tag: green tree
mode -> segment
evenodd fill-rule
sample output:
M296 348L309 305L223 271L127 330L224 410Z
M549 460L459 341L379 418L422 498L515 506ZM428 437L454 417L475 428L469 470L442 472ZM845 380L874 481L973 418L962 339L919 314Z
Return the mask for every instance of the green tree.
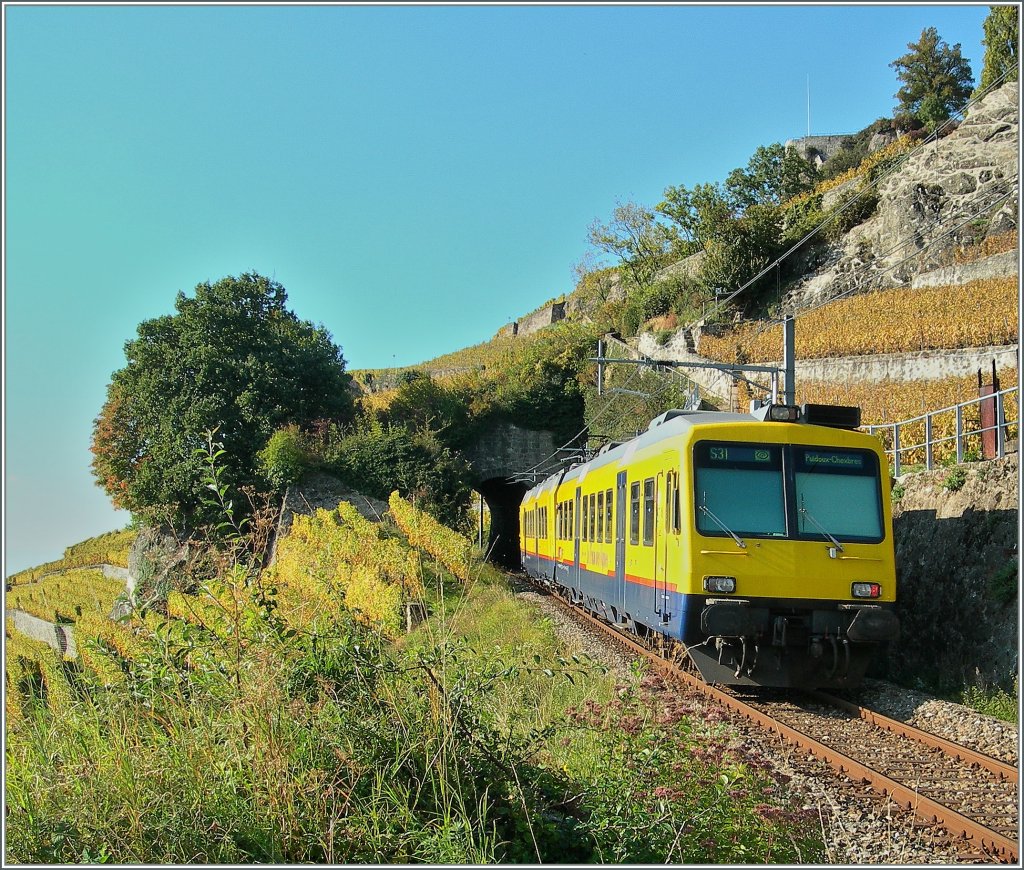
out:
M758 147L748 162L747 167L734 169L726 179L725 190L737 209L742 211L753 205L778 205L790 198L815 186L816 168L794 150L787 150L780 142L766 146Z
M983 23L985 52L979 90L983 90L1004 76L1004 81L1016 81L1018 77L1018 21L1019 11L1016 5L990 7L990 12Z
M900 119L916 119L931 131L965 105L973 89L973 76L968 59L962 57L959 42L951 47L941 38L934 27L924 28L918 43L908 43L909 52L890 63L902 85L895 95L898 105L894 113Z
M104 405L93 427L93 475L117 505L147 519L166 519L187 525L206 520L202 498L202 472L192 451L203 443L203 433L215 429L231 460L227 483L268 491L271 485L262 472L258 456L276 429L289 423L303 425L324 417L347 421L353 412L344 358L326 330L298 318L285 307L287 296L284 286L254 273L197 285L193 299L178 293L175 313L140 323L137 338L125 343L126 366L113 374Z
M648 286L659 269L666 265L673 241L673 235L669 228L658 222L653 211L634 202L617 203L610 221L605 224L596 219L588 229L588 240L596 249L619 258L626 273L638 287Z
M680 252L684 255L705 249L709 241L722 235L736 215L734 206L725 190L719 184L703 183L690 189L682 185L667 187L663 194L664 198L656 207L656 211L671 221L677 234L691 249Z
M710 241L705 250L707 255L701 268L700 279L708 293L722 293L737 290L764 268L778 253L782 238L782 219L780 209L770 205L753 205L747 209L742 217L729 223L725 231ZM745 293L745 298L754 298L763 279Z

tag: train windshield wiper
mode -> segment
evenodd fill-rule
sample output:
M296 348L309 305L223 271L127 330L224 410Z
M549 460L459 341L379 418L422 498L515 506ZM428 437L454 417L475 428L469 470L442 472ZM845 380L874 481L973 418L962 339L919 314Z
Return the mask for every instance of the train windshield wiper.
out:
M708 516L723 530L732 537L739 548L746 548L745 542L734 532L706 506L706 491L703 495L704 504L703 502L698 509Z
M807 509L805 503L805 497L801 496L801 506L798 511L805 516L820 532L832 542L839 552L845 552L843 545L817 521Z

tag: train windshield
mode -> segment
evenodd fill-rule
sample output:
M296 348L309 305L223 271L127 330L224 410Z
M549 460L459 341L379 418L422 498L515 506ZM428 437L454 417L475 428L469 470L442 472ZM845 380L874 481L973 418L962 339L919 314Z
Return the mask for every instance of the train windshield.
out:
M721 535L731 531L737 535L786 536L786 509L781 446L728 443L700 442L696 448L696 505L707 509L697 511L697 527L702 534Z
M881 500L877 457L871 451L827 448L793 447L798 528L800 536L820 537L823 531L841 540L879 541L883 538Z
M880 542L884 537L878 457L870 450L792 445L702 441L695 446L695 514L698 532L711 536L795 537L800 539L863 542Z

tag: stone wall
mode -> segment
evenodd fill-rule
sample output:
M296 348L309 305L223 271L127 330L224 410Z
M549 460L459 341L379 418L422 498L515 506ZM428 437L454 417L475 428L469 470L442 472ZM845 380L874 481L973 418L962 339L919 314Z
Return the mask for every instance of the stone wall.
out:
M840 149L841 145L851 134L837 134L839 135L811 136L788 140L785 144L786 150L794 150L806 160L820 166Z
M945 266L914 277L911 282L911 288L957 286L977 280L1016 276L1019 272L1018 251L1011 250L984 258L975 262Z
M494 426L473 445L462 452L480 482L495 478L505 478L546 463L553 464L558 446L551 432L526 429L511 423L499 423Z
M836 382L858 381L879 383L884 381L933 380L974 375L980 367L985 373L989 371L994 360L998 369L1017 366L1018 345L966 349L925 351L822 359L797 360L795 371L798 389L801 380ZM773 361L768 365L780 365L779 361Z
M1019 577L1016 564L1019 519L1018 502L1018 456L1010 455L1002 459L959 466L966 473L962 486L953 493L943 486L952 472L952 468L901 476L893 506L898 581L897 612L901 622L901 639L890 647L888 666L893 676L921 675L925 680L954 687L963 681L1006 682L1017 673Z
M522 336L530 335L546 327L565 319L566 313L566 305L564 301L545 306L540 309L525 316L518 321L512 334Z

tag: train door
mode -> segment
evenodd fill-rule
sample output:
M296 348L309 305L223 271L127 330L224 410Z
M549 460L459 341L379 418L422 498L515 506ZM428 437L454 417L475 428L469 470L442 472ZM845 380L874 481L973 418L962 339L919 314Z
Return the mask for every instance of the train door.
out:
M574 562L570 579L573 586L578 592L582 587L580 575L580 544L582 520L581 493L581 489L577 487L575 493L575 514L573 527L574 551Z
M627 490L626 481L627 473L623 471L618 473L616 481L615 514L615 571L616 585L615 604L621 611L624 607L625 583L625 577L626 509L626 494Z
M659 615L663 615L665 608L666 578L666 566L667 562L665 550L667 538L664 526L664 519L665 511L660 509L659 503L665 488L665 477L664 472L660 472L656 475L655 482L653 510L654 544L654 612Z
M669 539L673 524L674 487L677 486L675 474L670 471L667 476L659 472L656 498L661 498L664 492L663 510L658 511L659 516L657 525L655 585L655 612L660 616L663 623L668 622L670 615L669 597L667 586L667 578L669 558Z

